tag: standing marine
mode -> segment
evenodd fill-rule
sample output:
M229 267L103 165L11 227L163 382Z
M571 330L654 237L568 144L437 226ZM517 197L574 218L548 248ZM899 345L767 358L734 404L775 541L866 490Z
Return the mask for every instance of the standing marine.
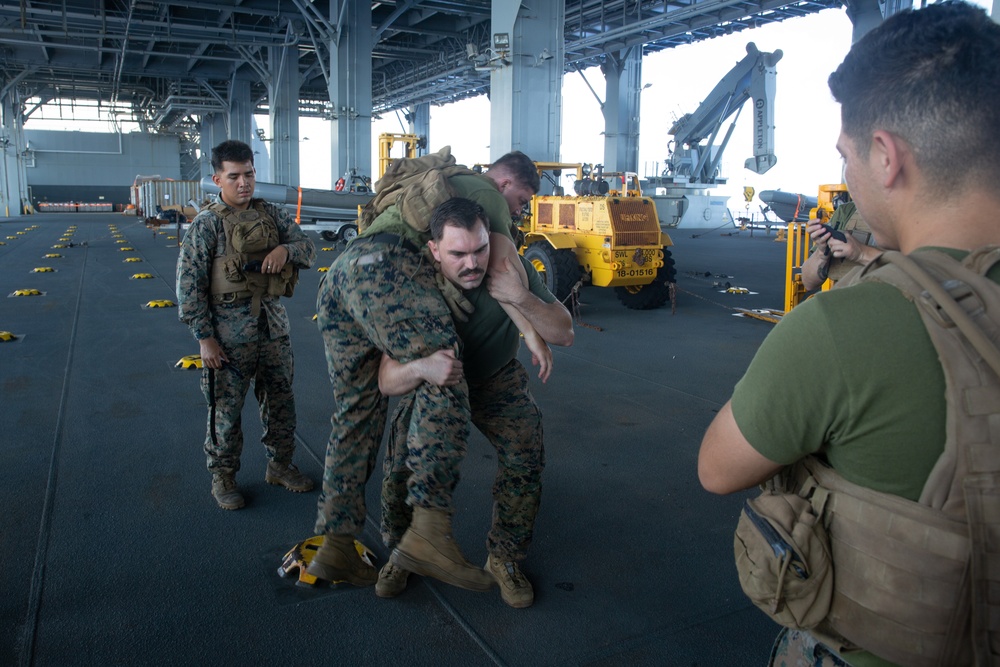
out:
M255 188L254 154L246 143L229 140L212 149L213 182L221 189L214 202L196 216L182 242L177 267L177 293L180 320L187 324L199 344L203 367L201 386L208 404L208 425L204 448L212 478L211 493L221 508L234 511L245 506L245 500L236 483L243 443L241 417L244 401L252 381L263 428L262 440L268 460L265 481L298 492L311 491L314 483L292 464L296 415L292 385L294 364L289 335L290 324L280 297L292 296L300 268L309 268L315 259L315 245L284 210L253 196Z

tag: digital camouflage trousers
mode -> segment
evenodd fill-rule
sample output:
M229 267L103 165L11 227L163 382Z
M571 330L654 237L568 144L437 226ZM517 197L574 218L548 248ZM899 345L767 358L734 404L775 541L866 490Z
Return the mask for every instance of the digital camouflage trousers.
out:
M360 237L337 258L321 284L318 295L317 312L336 403L326 457L322 488L318 503L317 534L360 534L366 517L364 490L376 461L387 418L388 400L378 390L378 372L383 352L402 364L443 349L458 349L459 343L448 308L437 288L433 266L417 252ZM468 389L464 382L452 387L437 387L424 383L414 392L412 417L406 429L411 445L406 463L413 472L408 491L410 505L451 511L452 494L459 478L459 466L465 454L469 416Z
M240 469L240 458L243 447L243 435L241 419L246 395L252 382L259 409L263 431L262 440L268 460L284 463L291 462L295 445L296 412L292 387L294 370L293 354L288 335L270 340L266 327L262 327L262 332L257 340L245 343L228 344L220 341L230 365L220 369L202 369L201 387L209 408L204 448L209 471L234 473Z
M498 466L492 490L494 499L492 523L487 539L488 552L500 561L519 561L524 559L532 537L534 524L541 498L541 476L544 465L543 433L541 412L528 389L528 373L516 358L483 383L469 385L469 396L472 422L487 438L496 450ZM413 405L413 394L403 397L393 416L383 468L381 533L386 546L395 546L409 525L413 510L407 503L406 485L410 476L406 463L407 427Z
M768 666L773 667L849 667L851 666L836 653L820 642L807 631L787 628L782 628L773 645Z

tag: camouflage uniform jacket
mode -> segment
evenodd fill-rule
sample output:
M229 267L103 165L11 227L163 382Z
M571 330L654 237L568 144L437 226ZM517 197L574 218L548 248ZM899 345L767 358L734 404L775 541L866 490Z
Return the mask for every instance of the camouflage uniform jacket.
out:
M231 343L246 343L258 337L257 319L251 316L251 300L245 299L234 303L210 304L209 283L214 258L225 254L226 242L222 216L206 209L197 215L187 232L181 245L177 268L177 290L179 319L188 325L195 338L199 340L211 337ZM309 268L316 259L314 243L295 222L286 210L265 202L265 208L277 225L280 243L288 249L288 261L302 268ZM266 315L269 334L272 339L288 335L290 326L286 312L278 297L264 294L261 304L261 314Z

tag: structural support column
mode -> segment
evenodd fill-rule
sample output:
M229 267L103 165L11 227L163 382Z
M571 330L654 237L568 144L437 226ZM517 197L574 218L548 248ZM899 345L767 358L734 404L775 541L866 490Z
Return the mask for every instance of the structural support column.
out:
M492 55L488 66L493 68L491 75L491 124L490 147L491 159L496 159L511 150L521 150L536 161L558 161L561 137L562 87L564 60L563 30L565 19L565 0L531 3L531 7L522 7L520 0L492 0Z
M31 204L28 194L26 174L24 162L20 157L26 153L27 148L24 144L23 123L19 105L16 101L15 93L11 85L0 99L0 149L2 153L0 160L0 217L20 217L23 213L25 205Z
M214 172L211 163L211 152L213 147L221 143L227 139L226 117L222 114L213 113L201 116L200 125L200 156L201 178L210 177Z
M272 182L296 186L300 185L299 118L298 98L301 84L298 65L299 51L297 47L270 47L269 54L270 86L269 84L271 139L271 178Z
M423 141L417 148L417 155L420 156L427 154L430 141L430 127L429 123L430 115L430 107L429 103L420 103L409 109L405 116L409 125L409 132L421 138Z
M353 171L359 175L373 177L371 160L372 144L371 128L372 116L372 94L371 90L372 70L372 26L371 3L348 0L330 0L330 18L338 26L330 43L329 92L333 115L331 137L331 177L335 180Z
M642 56L641 47L636 46L620 52L608 54L601 69L605 77L606 87L605 102L602 108L605 122L604 164L607 171L625 171L638 172L638 149Z
M252 139L252 118L254 105L251 100L251 90L249 81L237 74L233 79L230 85L229 95L228 138L241 141L250 144Z
M852 0L846 4L847 13L853 24L852 43L856 43L868 32L883 22L883 13L878 0ZM911 1L905 8L899 0L890 0L886 5L886 16L913 5Z

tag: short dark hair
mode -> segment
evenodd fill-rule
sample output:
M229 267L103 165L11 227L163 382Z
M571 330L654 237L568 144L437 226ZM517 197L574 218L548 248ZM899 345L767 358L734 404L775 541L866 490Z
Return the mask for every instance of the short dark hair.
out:
M937 195L964 189L966 184L978 187L996 187L1000 171L1000 27L981 8L966 3L949 0L917 10L908 10L895 14L856 43L836 71L828 78L832 94L841 105L842 131L854 141L860 156L868 155L872 133L881 129L896 135L912 147L917 163Z
M234 140L228 140L219 144L212 149L211 156L211 163L214 171L218 172L222 171L223 162L228 161L236 163L243 163L249 161L252 165L254 161L253 152L250 146L242 141Z
M478 203L466 198L456 197L448 200L437 206L432 213L429 225L431 234L434 241L440 241L443 235L445 226L452 226L470 230L474 229L477 223L481 223L489 232L488 218L484 208Z
M522 185L529 188L536 194L540 187L540 178L535 163L521 151L512 151L499 158L490 165L490 169L506 170L512 177Z

